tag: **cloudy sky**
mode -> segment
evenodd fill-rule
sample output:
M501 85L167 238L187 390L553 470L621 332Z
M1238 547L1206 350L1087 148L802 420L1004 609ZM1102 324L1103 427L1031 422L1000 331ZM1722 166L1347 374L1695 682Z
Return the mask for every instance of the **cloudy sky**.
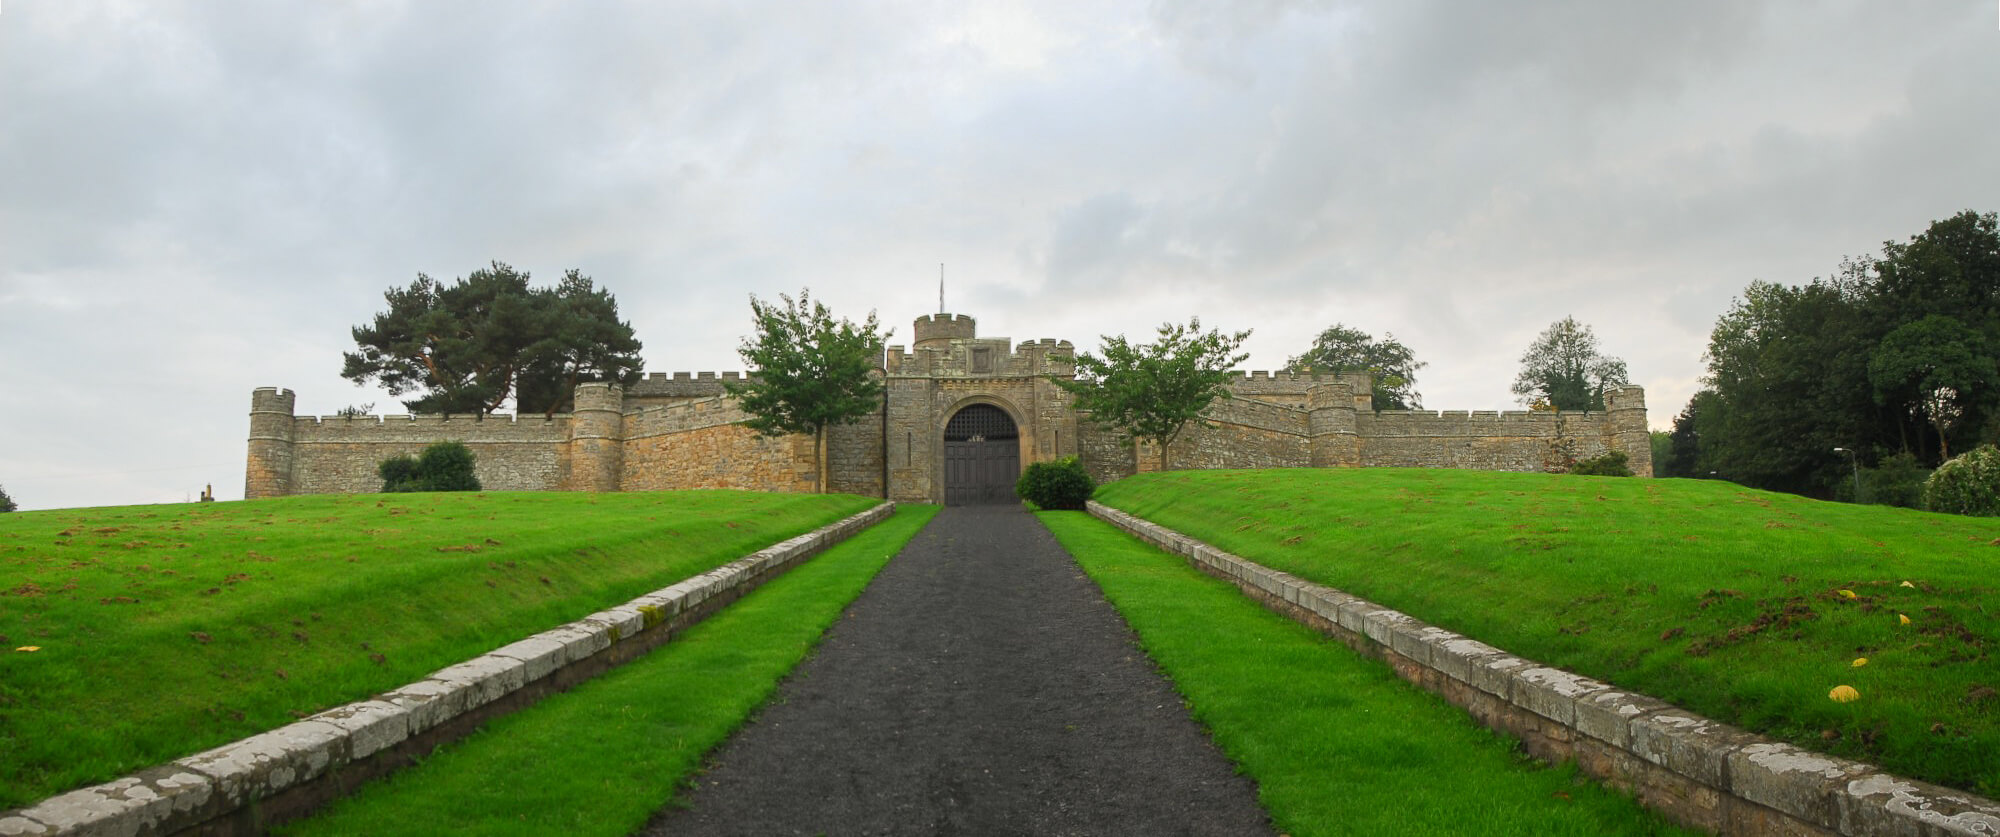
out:
M615 292L653 371L737 369L749 298L810 289L848 317L875 311L907 343L910 319L935 310L941 262L951 310L976 315L986 335L1067 338L1090 350L1105 333L1143 338L1168 319L1253 331L1248 369L1278 368L1334 322L1397 336L1427 362L1418 386L1430 409L1506 409L1521 350L1554 319L1576 315L1647 389L1655 427L1667 425L1696 387L1709 327L1751 279L1801 283L1963 209L2000 210L2000 13L1993 0L1666 3L1199 0L1192 2L445 2L441 0L0 0L0 485L25 508L185 501L211 482L222 499L241 497L249 391L261 385L295 388L302 415L373 402L378 412L403 413L396 399L338 377L349 329L383 308L382 292L424 273L448 280L500 259L550 282L574 266Z

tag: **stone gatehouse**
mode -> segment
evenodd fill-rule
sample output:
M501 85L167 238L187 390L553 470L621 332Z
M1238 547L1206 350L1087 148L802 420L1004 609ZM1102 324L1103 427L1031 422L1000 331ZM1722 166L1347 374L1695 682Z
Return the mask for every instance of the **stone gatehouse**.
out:
M602 382L579 385L573 413L552 416L483 416L320 417L295 415L293 391L264 387L253 391L244 496L378 492L377 463L442 440L459 440L476 452L478 476L488 489L605 491L710 488L812 491L812 439L803 436L763 437L743 425L748 416L723 389L738 373L652 373L628 388ZM1067 393L1049 379L1074 377L1073 344L1049 339L1014 344L1006 337L980 337L970 316L940 314L916 319L912 346L888 346L880 364L886 395L878 410L830 433L828 490L907 501L960 503L1012 499L1012 485L1024 464L1077 454L1101 482L1153 468L1158 454L1080 418ZM1643 393L1636 385L1607 394L1607 411L1599 413L1372 411L1367 373L1315 376L1252 372L1231 382L1232 398L1218 401L1174 443L1169 460L1175 468L1430 467L1541 472L1563 457L1624 450L1636 474L1650 474L1650 446Z

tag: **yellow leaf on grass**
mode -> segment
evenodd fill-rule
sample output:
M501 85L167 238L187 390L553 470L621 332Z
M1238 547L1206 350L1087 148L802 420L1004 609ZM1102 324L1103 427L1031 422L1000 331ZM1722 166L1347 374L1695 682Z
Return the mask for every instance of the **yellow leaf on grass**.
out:
M1911 623L1911 621L1907 615L1902 614L1898 614L1899 616L1900 624L1907 625Z
M1911 582L1907 581L1902 581L1899 586L1909 588L1914 588L1915 586Z
M1838 685L1829 692L1829 698L1837 702L1844 703L1851 702L1859 699L1860 695L1856 689L1847 685Z
M1853 659L1852 666L1857 668L1865 665L1868 663L1868 659L1864 657Z
M22 646L15 649L18 652L32 652L39 651L41 647L39 646Z
M1846 589L1842 589L1838 591L1841 596L1851 599L1856 598L1856 594L1852 590Z

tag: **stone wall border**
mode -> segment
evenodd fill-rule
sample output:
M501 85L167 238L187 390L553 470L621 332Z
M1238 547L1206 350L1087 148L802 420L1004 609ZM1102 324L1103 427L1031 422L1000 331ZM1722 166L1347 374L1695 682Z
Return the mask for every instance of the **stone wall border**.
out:
M1362 654L1388 662L1399 676L1463 708L1487 727L1518 737L1528 753L1551 763L1573 758L1582 771L1684 825L1729 834L1822 835L2000 835L2000 803L1957 790L1895 776L1870 765L1815 753L1708 719L1657 700L1529 660L1328 587L1256 564L1164 527L1092 501L1088 512L1164 551L1181 556L1198 569L1231 582L1265 606L1343 642Z
M889 516L895 504L885 503L653 592L445 668L401 688L316 714L297 722L102 784L56 795L24 809L0 812L0 835L250 835L302 815L477 729L480 725L634 659L793 566Z

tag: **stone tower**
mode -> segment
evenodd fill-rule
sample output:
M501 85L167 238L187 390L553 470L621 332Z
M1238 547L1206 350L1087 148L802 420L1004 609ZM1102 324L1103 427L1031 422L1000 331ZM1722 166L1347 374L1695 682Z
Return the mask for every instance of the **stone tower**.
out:
M619 490L623 466L623 387L613 382L591 382L578 385L575 392L571 443L571 487L577 490L602 492Z
M295 395L292 390L267 387L253 390L246 469L245 499L253 499L291 494L294 451L294 423Z
M1605 405L1611 424L1611 434L1615 441L1607 447L1611 450L1621 450L1627 453L1629 467L1635 475L1652 476L1651 443L1643 389L1635 385L1628 385L1606 393Z

